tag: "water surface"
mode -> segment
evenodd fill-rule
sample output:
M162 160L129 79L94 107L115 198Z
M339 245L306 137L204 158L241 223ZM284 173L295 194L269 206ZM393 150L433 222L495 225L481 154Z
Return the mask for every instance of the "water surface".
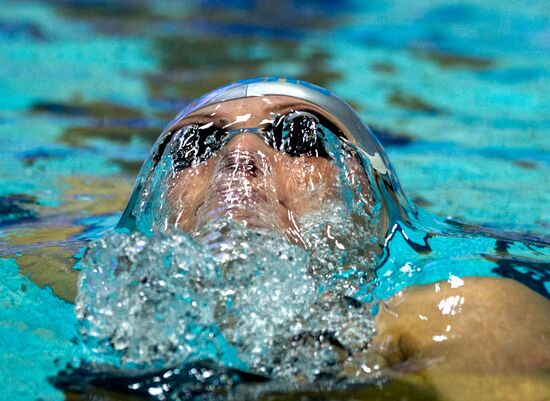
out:
M77 274L72 267L83 245L117 223L138 169L165 123L193 98L228 81L260 75L289 75L325 86L348 100L374 129L386 147L407 194L421 207L440 216L484 225L490 229L522 231L543 242L550 234L550 142L549 73L550 69L548 1L539 1L527 7L521 2L447 2L435 5L430 2L342 2L337 6L329 2L233 2L223 6L214 1L173 2L27 2L3 1L0 22L0 229L0 290L2 305L0 316L0 383L6 398L59 400L64 396L46 381L77 355L72 340L76 335L73 307ZM488 260L481 270L487 274L495 269L510 272L506 264ZM540 283L547 268L522 271ZM501 250L512 246L500 243Z

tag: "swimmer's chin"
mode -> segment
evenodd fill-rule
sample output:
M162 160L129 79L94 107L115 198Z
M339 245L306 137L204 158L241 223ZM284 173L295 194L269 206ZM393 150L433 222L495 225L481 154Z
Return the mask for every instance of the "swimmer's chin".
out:
M250 205L223 205L201 204L194 213L184 213L174 216L170 219L172 224L179 230L186 232L202 231L205 227L222 226L226 225L230 222L236 227L273 231L280 231L281 224L277 221L277 217L265 210L267 208L257 208L258 204Z
M281 232L279 225L275 222L273 218L269 219L264 218L267 217L259 211L252 208L238 207L232 207L222 206L222 207L211 209L203 212L198 211L195 229L200 230L206 227L222 225L254 230L272 232Z
M231 233L253 232L260 235L275 236L279 237L290 244L299 246L305 249L304 242L296 229L292 229L275 214L257 207L257 205L247 207L229 207L227 204L222 206L208 210L198 210L195 223L190 230L184 230L191 233L195 237L201 237L208 236L215 231L232 236Z

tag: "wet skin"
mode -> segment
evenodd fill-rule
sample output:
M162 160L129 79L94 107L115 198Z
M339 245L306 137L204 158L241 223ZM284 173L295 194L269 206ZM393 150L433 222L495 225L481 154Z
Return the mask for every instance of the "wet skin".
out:
M373 343L373 349L384 357L390 365L397 366L405 362L419 365L404 377L412 382L432 388L445 400L467 401L494 400L550 400L550 302L515 280L483 277L467 277L458 283L451 281L413 287L387 300L376 319L377 334Z
M205 161L195 166L176 172L169 181L168 198L174 212L173 221L182 230L189 231L221 215L227 215L249 226L262 227L281 231L291 242L304 246L298 223L301 217L339 198L338 179L338 170L328 158L310 155L292 156L276 150L268 144L256 133L245 131L264 128L271 125L282 115L296 111L314 111L320 114L325 112L313 104L284 96L264 96L234 100L202 108L178 123L178 127L190 124L204 125L212 123L225 130L245 130L233 136L225 146ZM353 183L360 182L366 187L366 178L357 159L349 159L348 164L350 171L349 181Z
M550 302L516 281L505 279L468 277L458 282L443 282L410 288L386 301L377 317L377 335L371 348L383 365L400 366L406 361L414 372L405 375L410 381L433 388L446 400L493 400L497 393L500 400L530 399L550 399L550 320ZM168 199L174 211L173 222L182 229L189 231L222 214L226 214L249 225L279 230L292 242L303 245L298 222L300 217L339 197L337 168L326 158L308 155L293 157L277 151L252 132L243 132L235 136L219 151L203 163L177 172L170 178ZM261 128L269 124L278 116L294 110L316 109L315 105L282 96L270 96L239 99L206 107L185 118L177 125L214 123L227 129ZM366 178L358 162L351 160L352 181L366 184ZM346 368L345 375L356 376L364 375L364 366L359 362ZM233 178L228 181L216 180L220 173ZM476 379L477 375L483 375L483 380ZM372 353L366 360L373 360Z

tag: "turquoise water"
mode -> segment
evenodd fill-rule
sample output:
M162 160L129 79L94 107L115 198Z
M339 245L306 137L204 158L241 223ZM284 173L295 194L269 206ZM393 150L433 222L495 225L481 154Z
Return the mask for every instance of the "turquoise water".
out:
M528 8L522 2L427 2L343 2L336 6L330 2L235 2L223 6L213 1L180 2L25 2L3 1L0 19L0 169L0 300L0 385L6 399L57 400L63 396L45 380L78 356L72 340L76 335L73 307L77 275L71 268L82 245L117 222L140 165L165 123L193 98L226 82L258 75L289 75L325 86L351 103L384 143L407 195L428 212L496 229L522 231L542 239L550 237L550 94L550 4L546 1L533 2ZM471 266L487 275L494 266L488 262L486 266Z

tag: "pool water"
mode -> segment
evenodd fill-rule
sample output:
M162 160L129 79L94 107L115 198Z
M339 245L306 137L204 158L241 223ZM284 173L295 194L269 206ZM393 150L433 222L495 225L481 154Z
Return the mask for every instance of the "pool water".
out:
M316 2L312 1L254 2L157 2L55 1L29 2L1 1L0 26L0 258L0 399L59 400L64 396L46 380L81 356L74 339L77 335L74 303L78 273L73 267L86 241L97 238L116 223L125 205L138 170L163 126L193 98L222 84L251 76L288 75L322 85L346 99L374 130L386 148L407 195L424 210L437 215L484 226L486 232L521 231L540 243L550 242L550 94L550 4L543 0L526 7L522 2L430 2ZM543 294L549 269L543 265L537 270L514 271L517 278L527 280ZM507 264L488 261L468 267L470 274L502 274ZM409 283L406 268L378 294L384 296ZM446 264L444 272L415 276L418 282L429 282L451 272ZM459 253L445 237L433 247ZM496 244L475 242L481 254ZM394 248L404 239L397 233ZM415 257L402 252L402 260Z

